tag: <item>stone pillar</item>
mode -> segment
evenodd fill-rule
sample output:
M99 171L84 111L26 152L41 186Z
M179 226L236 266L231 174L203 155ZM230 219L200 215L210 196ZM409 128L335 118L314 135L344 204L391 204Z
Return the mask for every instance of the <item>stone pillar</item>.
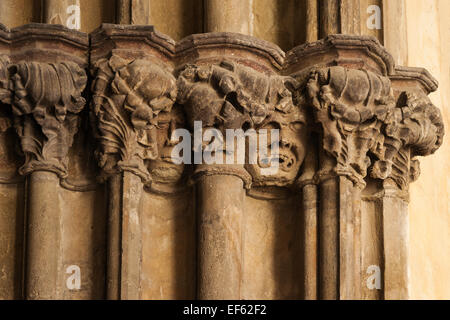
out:
M81 29L81 9L80 0L46 0L44 4L43 12L44 22L50 24L59 24L72 29Z
M7 29L0 25L0 235L0 264L2 267L2 275L0 278L0 299L6 300L15 299L23 299L23 293L21 284L23 280L23 257L24 243L23 238L25 211L25 180L17 172L22 162L21 158L17 156L17 140L10 109L7 105L11 103L12 92L10 91L8 66L10 62L9 55L9 41L6 40L10 34Z
M95 47L91 55L92 63L92 72L94 76L92 116L98 142L97 155L101 169L100 179L108 181L109 201L108 241L107 246L108 267L107 274L107 299L140 299L142 295L141 285L142 275L142 216L145 212L142 206L142 195L144 186L149 187L152 183L151 167L147 163L158 158L158 144L155 133L155 126L158 122L158 113L169 113L176 98L175 80L167 63L167 53L174 52L173 42L166 38L161 42L160 35L156 36L152 27L136 26L125 27L113 25L106 25L98 29L92 36ZM131 55L125 50L131 44L137 48ZM105 47L118 49L105 50ZM134 82L139 78L139 84ZM122 37L116 38L117 33Z
M198 252L197 295L200 299L241 299L243 226L245 219L244 205L245 191L252 183L260 184L293 183L301 161L292 160L294 170L286 176L281 175L265 176L260 166L262 159L257 163L244 162L256 154L247 153L240 163L235 161L239 158L238 148L220 144L221 139L216 137L215 145L209 141L197 141L199 132L196 128L196 121L200 121L204 132L211 130L225 138L227 129L243 130L246 126L257 129L263 127L270 118L284 129L289 127L290 121L297 123L300 116L292 104L292 96L286 85L294 79L275 75L276 64L253 51L254 39L243 35L213 33L207 35L193 35L180 44L180 59L191 50L195 50L198 55L196 64L187 64L182 67L178 79L178 103L183 105L187 115L188 124L194 133L194 157L203 154L203 161L207 161L205 154L212 155L214 161L201 164L197 162L193 177L197 185ZM265 53L270 51L275 56L279 49L267 46L263 43L258 43L259 49ZM221 49L223 57L210 59L212 45ZM286 109L284 113L274 109L281 103ZM292 136L286 136L286 145L291 145ZM226 155L232 155L232 161L226 164ZM244 65L239 61L248 61ZM247 105L250 100L253 104Z
M318 40L319 30L319 26L318 5L318 1L316 0L307 0L306 3L306 41L309 42L313 42Z
M300 239L303 250L303 278L304 300L317 300L318 296L318 254L319 250L318 245L319 224L318 213L318 188L314 178L317 171L317 155L313 152L308 152L305 159L304 164L303 171L297 182L297 186L301 191L301 212L298 213L303 217L302 222L302 226ZM307 149L314 150L314 139L311 135L308 139Z
M317 145L318 167L313 179L319 189L319 205L318 240L319 244L318 293L319 299L359 299L371 296L378 297L383 295L367 293L368 275L361 265L362 258L367 262L366 252L376 260L379 255L378 249L370 250L363 247L373 245L367 242L368 237L383 239L384 266L381 260L374 266L378 273L375 277L385 276L376 283L384 283L384 298L408 298L408 228L406 203L408 184L418 173L418 161L412 157L433 153L442 142L443 128L441 115L436 107L432 105L426 95L436 89L436 82L423 70L395 66L392 58L375 38L341 35L332 35L319 42L316 47L300 46L289 53L286 67L300 83L300 93L305 95L304 104L306 108L313 108L314 118L319 127L316 133L320 139ZM361 214L368 215L378 214L383 216L382 227L376 225L378 220L365 218L364 233L362 238ZM366 205L370 197L379 199L382 208ZM372 57L364 56L358 53L368 50L377 54Z
M384 299L391 300L405 300L410 299L410 284L409 245L409 225L408 204L407 200L399 196L400 190L395 186L386 187L382 202L382 216L384 260Z
M25 157L25 163L18 170L20 174L28 176L27 213L27 232L25 286L25 298L30 299L63 299L66 288L64 263L65 259L62 241L64 224L62 219L71 213L64 207L60 184L68 175L68 153L78 128L79 114L85 105L85 100L81 95L86 85L87 78L83 68L86 64L87 36L79 33L74 34L62 27L50 28L43 26L30 25L11 31L10 36L12 49L8 69L10 81L12 113L15 128L20 140L21 149ZM30 47L15 51L17 38L22 42L24 37L29 37ZM48 47L48 40L54 45L63 42L71 45Z
M26 282L26 299L61 299L65 284L61 277L61 265L60 261L61 255L61 220L64 210L59 202L59 178L54 172L37 171L30 174L29 185L29 194L27 227Z
M206 300L223 299L239 299L242 270L242 245L245 191L242 179L234 176L206 175L197 180L198 204L198 281L197 298Z
M120 300L120 294L121 256L121 210L121 195L122 191L121 184L121 177L118 173L108 178L107 182L108 190L108 216L107 239L107 255L106 262L107 260L106 281L106 299L111 300Z
M205 18L205 32L232 32L252 35L251 34L251 22L252 6L251 8L252 1L248 0L209 0L204 2Z
M5 25L10 28L16 27L33 22L41 22L41 1L29 0L2 0L0 4L0 23Z

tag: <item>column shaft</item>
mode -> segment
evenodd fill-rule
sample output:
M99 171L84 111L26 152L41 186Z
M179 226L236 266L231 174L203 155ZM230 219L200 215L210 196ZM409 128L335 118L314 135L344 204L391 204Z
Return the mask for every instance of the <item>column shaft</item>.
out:
M60 253L61 235L61 220L63 212L59 202L59 178L55 173L43 171L34 171L29 178L29 190L27 243L26 278L26 299L57 299L61 298L61 294L64 283L59 275L61 266L60 259L62 258Z
M121 246L121 183L122 177L118 174L111 176L108 180L108 215L107 238L107 259L106 282L106 298L109 300L116 300L120 299L120 292Z
M121 237L122 241L121 274L121 299L140 299L141 293L140 287L142 259L142 243L141 220L141 195L143 191L143 184L140 178L132 173L126 171L123 173L122 198L122 233Z
M385 270L384 271L384 298L388 300L394 300L409 299L410 294L409 290L410 278L410 274L408 257L409 239L409 227L408 206L407 202L400 198L388 194L383 197L382 203L383 211L383 233L384 255ZM389 193L389 190L384 191Z
M307 300L313 300L317 299L317 252L318 248L317 229L318 224L317 217L317 186L313 184L308 184L303 187L303 205L304 227L302 231L304 252L304 257L303 261L304 265L304 298Z
M242 270L242 242L244 205L245 193L242 180L236 176L216 175L204 176L197 182L198 198L198 280L197 294L199 299L239 299Z
M338 181L334 178L330 178L320 183L320 196L321 198L319 220L319 277L319 299L332 300L338 299L339 250L339 219L338 204L339 206Z
M209 0L204 2L205 8L205 32L233 32L251 35L251 16L252 10L251 6L252 0Z

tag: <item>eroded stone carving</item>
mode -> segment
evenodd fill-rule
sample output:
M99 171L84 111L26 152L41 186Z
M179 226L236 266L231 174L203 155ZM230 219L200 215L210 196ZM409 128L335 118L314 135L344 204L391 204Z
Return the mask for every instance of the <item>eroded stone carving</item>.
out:
M425 95L419 98L414 93L404 93L405 99L396 100L393 95L389 78L368 71L351 69L337 66L312 71L306 86L306 92L310 105L314 107L315 120L321 125L322 143L325 152L334 159L336 163L325 163L318 174L328 174L330 170L339 175L344 175L360 186L365 185L364 180L369 168L371 177L385 180L390 177L403 190L409 182L410 168L410 147L413 155L424 155L434 152L442 142L443 128L440 113L431 103ZM417 173L417 162L413 161L413 165Z
M269 176L261 175L261 167L265 166L263 159L258 159L258 164L246 164L245 167L252 176L254 185L285 185L294 181L304 157L304 141L306 137L304 128L305 118L302 110L292 102L292 92L296 85L296 81L290 77L275 75L267 75L245 66L229 61L223 61L219 64L207 65L188 65L182 70L178 79L178 85L179 89L178 102L184 105L189 125L193 127L194 121L202 121L203 128L215 128L220 130L225 137L225 129L281 129L280 159L281 167L277 174ZM231 153L235 150L228 150L224 147L224 153Z
M175 104L171 110L159 113L156 124L151 130L155 131L154 135L156 139L156 143L158 152L157 157L148 162L148 169L152 178L152 182L150 188L153 192L162 193L172 193L177 192L183 189L183 187L180 183L186 175L186 165L183 163L177 164L172 161L172 153L174 146L179 142L173 140L173 134L176 129L185 129L186 127L184 110L181 105Z
M158 123L156 118L160 112L170 112L176 97L176 83L174 77L160 66L147 60L139 59L129 61L114 55L109 59L101 59L95 63L93 72L96 80L93 85L93 95L92 118L99 142L97 153L99 164L103 171L104 176L123 170L127 170L133 172L142 178L144 182L150 182L151 178L147 166L147 161L157 159L158 151L155 127Z
M385 179L389 177L402 189L406 189L409 183L416 180L420 173L419 161L413 157L418 156L425 156L433 153L439 148L443 141L444 130L442 117L439 109L432 104L430 99L424 94L419 94L411 92L403 92L400 96L397 102L396 108L392 109L388 116L384 121L382 146L376 149L375 154L379 160L375 162L370 175L375 178ZM390 168L390 172L386 172L386 168Z
M24 175L36 170L43 170L55 172L62 178L66 177L68 161L67 154L78 128L79 120L78 113L84 108L85 100L81 95L87 80L85 71L76 64L70 61L54 63L30 62L22 62L8 66L13 96L11 101L15 127L20 139L22 150L25 156L25 163L18 171Z

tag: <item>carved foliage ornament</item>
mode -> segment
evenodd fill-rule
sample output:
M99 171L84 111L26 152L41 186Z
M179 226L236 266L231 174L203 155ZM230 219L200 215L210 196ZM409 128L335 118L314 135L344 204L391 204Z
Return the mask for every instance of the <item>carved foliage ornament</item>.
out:
M324 174L331 169L340 175L344 175L363 187L368 168L372 177L384 180L390 177L400 188L405 189L409 183L411 167L417 172L417 161L410 162L410 149L413 155L424 155L434 152L442 142L443 130L442 121L439 110L433 106L425 95L419 97L412 93L405 93L397 102L394 98L389 78L378 75L368 71L348 69L336 66L314 70L310 74L306 87L306 94L309 99L308 104L313 107L316 121L321 125L322 142L325 152L335 160L336 164L326 165L319 174Z
M22 150L25 156L25 164L18 170L22 174L27 174L37 169L51 171L56 173L63 178L67 176L68 160L67 156L68 150L71 145L79 123L78 113L82 110L85 104L85 100L81 95L87 80L85 71L76 64L71 62L52 63L32 62L23 62L9 66L10 87L13 92L11 102L14 119L14 125L21 141Z
M114 55L109 59L102 59L97 61L94 66L93 99L91 117L99 142L97 153L99 164L103 170L104 178L108 175L124 170L133 172L142 178L144 182L150 182L151 178L148 168L148 161L157 159L158 155L157 141L155 128L158 124L157 115L162 112L170 112L176 97L177 92L175 78L167 71L158 65L147 60L139 59L129 61Z

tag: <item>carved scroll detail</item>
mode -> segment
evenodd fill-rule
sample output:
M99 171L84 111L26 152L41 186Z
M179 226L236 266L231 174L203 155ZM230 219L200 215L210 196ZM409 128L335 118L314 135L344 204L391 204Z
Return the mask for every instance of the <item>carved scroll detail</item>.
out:
M71 62L53 63L29 62L23 62L9 66L9 71L11 86L14 93L11 101L15 127L20 139L22 150L25 156L25 164L19 169L19 173L23 175L28 174L35 170L44 170L54 172L64 179L67 175L68 157L68 150L72 144L74 136L78 129L79 121L78 113L82 110L85 104L85 100L81 95L87 80L85 72L76 64Z
M161 112L170 112L176 97L176 83L174 77L161 67L149 61L141 59L127 61L114 55L109 59L101 59L95 63L93 72L96 80L93 85L93 99L91 116L99 144L97 151L98 162L103 171L103 179L110 174L125 170L131 171L142 178L144 182L152 181L146 163L146 161L157 158L158 153L154 127L157 125L157 115Z

